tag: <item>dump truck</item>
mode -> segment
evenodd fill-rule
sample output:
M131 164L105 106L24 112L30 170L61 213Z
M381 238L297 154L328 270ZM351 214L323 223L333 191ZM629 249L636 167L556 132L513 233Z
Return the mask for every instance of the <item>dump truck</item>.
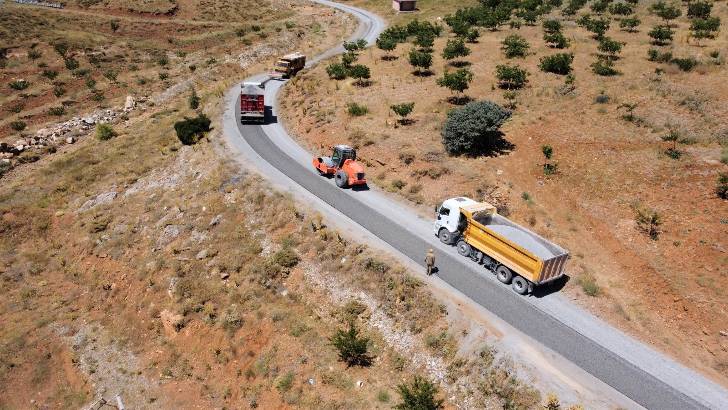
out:
M329 157L315 157L313 160L313 166L321 175L334 176L335 182L338 187L343 188L357 186L366 186L367 182L363 166L356 160L356 150L348 145L337 145L332 148L332 155Z
M241 123L252 122L256 122L265 123L266 116L265 103L265 96L264 83L256 82L245 82L241 85L240 102Z
M562 277L569 255L568 251L497 213L497 209L493 205L464 197L449 198L436 208L436 220L434 226L434 233L443 243L457 246L458 253L479 263L495 273L497 279L504 284L510 284L515 292L522 295L533 291L535 287L554 281Z
M290 78L294 76L305 67L306 61L306 56L299 52L289 54L282 57L278 60L275 66L273 75L283 78Z

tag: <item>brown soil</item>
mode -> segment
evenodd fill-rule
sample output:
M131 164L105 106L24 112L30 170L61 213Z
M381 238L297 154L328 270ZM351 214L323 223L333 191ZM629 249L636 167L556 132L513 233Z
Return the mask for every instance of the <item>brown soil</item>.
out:
M372 69L372 85L360 88L350 80L338 82L327 79L324 65L293 81L281 98L284 121L310 150L317 152L339 143L355 144L366 165L370 181L429 209L447 196L466 195L496 203L510 217L567 248L573 256L568 269L571 279L562 292L599 316L728 386L728 338L719 333L727 331L728 313L726 302L728 206L713 193L717 174L727 168L720 163L721 143L728 145L724 96L728 91L724 57L710 58L709 52L726 48L725 29L716 40L703 41L704 47L686 41L689 23L685 17L678 18L675 44L669 47L675 56L695 56L702 63L691 72L681 72L673 65L648 62L646 58L650 46L647 32L658 21L640 6L641 30L634 34L619 31L615 20L608 35L626 44L616 65L621 75L602 78L591 72L590 64L596 59L596 41L572 21L564 21L564 32L573 45L565 51L574 53L575 90L565 93L564 77L538 71L539 57L556 52L543 45L541 26L483 33L467 59L475 76L467 95L474 99L504 103L503 92L496 87L495 65L515 62L530 71L529 85L518 93L515 113L503 130L512 148L497 156L472 158L447 156L440 141L440 128L449 109L458 108L447 101L452 94L434 83L447 66L440 55L448 34L436 40L432 77L415 77L407 60L408 44L398 45L395 61L385 61L377 48L362 52L359 61ZM634 218L638 207L655 208L662 218L658 240L652 240L638 229ZM513 31L525 37L532 46L528 57L506 61L500 49L502 39ZM398 125L389 105L409 101L416 102L411 125ZM663 153L671 145L661 140L670 127L679 131L684 142L678 145L684 156L675 161ZM559 173L545 177L541 146L552 145ZM361 117L350 117L345 106L352 101L367 106L369 113ZM637 103L634 121L625 121L623 103ZM595 298L585 294L591 280L595 278L599 293ZM713 15L728 17L725 4L715 3ZM602 92L611 99L605 105L594 102ZM659 67L665 74L654 74Z

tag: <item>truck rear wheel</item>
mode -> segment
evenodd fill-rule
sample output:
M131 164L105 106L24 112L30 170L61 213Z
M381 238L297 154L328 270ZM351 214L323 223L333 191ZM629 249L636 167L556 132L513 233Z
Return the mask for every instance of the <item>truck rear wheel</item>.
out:
M500 265L496 270L496 276L499 281L505 284L510 284L513 278L513 275L510 269L503 265Z
M471 246L464 241L465 240L460 240L457 244L457 249L459 254L467 257L471 255Z
M344 171L340 170L336 172L335 177L335 181L336 185L340 188L346 188L348 184L348 177L347 175Z
M446 228L442 228L439 232L438 236L441 241L441 242L446 244L451 245L452 243L453 234L449 232Z
M529 286L529 285L528 281L524 278L520 276L517 276L513 278L512 283L512 289L517 293L521 295L523 295L527 293Z

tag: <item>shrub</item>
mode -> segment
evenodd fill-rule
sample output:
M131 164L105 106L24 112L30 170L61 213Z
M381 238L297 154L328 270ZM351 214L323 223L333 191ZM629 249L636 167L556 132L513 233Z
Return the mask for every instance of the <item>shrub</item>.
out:
M389 36L380 35L376 42L377 47L382 50L386 52L388 57L390 52L394 51L398 43L395 39Z
M117 32L120 27L120 22L117 20L111 20L110 23L110 27L113 32Z
M610 20L606 18L592 19L589 15L585 15L577 21L578 24L594 34L594 38L599 39L606 33L610 26Z
M169 78L169 74L166 72L159 72L158 75L159 79L163 81Z
M188 98L188 102L189 108L194 110L198 109L201 100L199 96L197 94L195 89L191 87L191 92Z
M327 75L328 73L329 78L337 80L344 80L347 76L347 69L343 64L339 63L333 63L328 65L326 69Z
M698 65L698 61L691 57L687 57L689 58L673 58L671 61L672 63L677 65L681 70L686 72L691 71L694 67Z
M691 18L699 18L704 19L710 17L711 12L712 8L712 3L705 1L693 1L688 3L687 16Z
M197 143L201 139L205 132L210 131L211 120L201 112L196 118L189 118L185 117L185 119L174 124L174 128L179 140L185 145L192 145Z
M79 64L78 61L71 57L64 59L64 64L66 68L70 71L71 71L75 70L79 68Z
M396 179L391 182L391 185L394 189L399 190L403 189L407 184L406 182L399 179Z
M168 65L169 61L167 56L165 55L161 55L157 60L157 64L162 67L164 67Z
M112 82L116 82L117 80L118 74L116 71L110 70L108 70L103 73L103 76Z
M527 53L530 46L526 39L519 35L515 34L511 34L503 40L501 49L503 50L506 57L509 58L521 57L525 57Z
M665 25L657 25L647 34L653 39L652 42L655 45L666 45L672 41L674 32L669 26Z
M22 80L16 80L12 81L8 84L10 88L19 91L27 89L30 85L29 81L20 79Z
M27 54L28 58L32 60L36 60L42 57L42 53L38 50L34 49L32 49L27 52Z
M600 104L606 104L610 102L611 98L602 91L600 94L595 97L595 103Z
M401 400L394 408L397 410L436 410L443 409L444 400L437 398L438 392L438 388L431 382L420 376L415 376L413 380L410 384L403 383L397 387Z
M625 16L629 15L633 13L633 6L627 3L617 2L619 3L614 3L609 6L609 10L611 14L616 15L620 15Z
M284 393L288 391L292 388L294 379L294 373L290 371L284 375L279 378L276 384L276 388L282 393Z
M648 49L648 57L649 61L657 62L661 62L663 63L671 61L673 56L671 52L661 52L656 49Z
M636 17L625 17L627 18L623 18L620 22L620 28L628 32L635 32L637 27L641 24L641 20Z
M65 57L69 49L69 47L67 43L63 42L58 42L53 44L54 49L61 57Z
M562 32L561 31L562 27L561 23L557 20L553 19L548 19L550 20L544 20L542 24L543 29L545 33L549 33L549 34Z
M353 78L357 80L354 82L358 85L363 86L367 84L367 80L371 77L369 66L358 64L353 66L349 70L349 75Z
M469 84L473 78L473 74L470 70L463 68L453 72L445 72L441 78L437 79L437 85L448 88L452 92L462 93L469 88Z
M372 358L368 353L368 349L369 339L365 337L360 337L359 332L353 321L349 321L349 330L337 330L335 334L330 338L330 342L338 350L339 359L345 362L348 367L353 366L370 366Z
M27 125L24 121L18 120L17 121L13 121L10 123L10 127L15 131L20 132L24 130L25 129Z
M60 97L65 94L66 90L62 87L58 85L56 85L55 87L54 85L53 93L56 97Z
M402 152L399 154L399 158L405 165L409 165L413 163L415 159L415 155L413 153L409 152Z
M545 158L545 159L549 160L552 158L553 154L553 150L552 146L548 145L543 145L542 148L542 152Z
M657 240L661 231L660 228L662 221L661 217L657 211L639 206L635 208L636 213L635 217L638 229L648 235L652 240Z
M593 275L586 273L578 277L578 282L582 288L585 294L589 296L594 297L598 296L600 292L600 289Z
M53 107L49 108L48 113L49 115L56 116L61 116L65 114L65 107L61 106L56 106L58 107Z
M412 49L409 54L408 58L410 64L414 67L417 74L423 74L428 72L432 64L432 54L414 49Z
M431 50L434 44L434 35L429 32L421 32L417 34L415 39L414 44L418 46L421 50Z
M284 268L288 268L289 269L294 267L300 262L300 258L293 249L289 246L284 246L272 256L272 262Z
M724 199L728 199L728 173L720 173L717 180L716 189L716 193L719 198Z
M529 74L526 70L516 65L513 66L509 65L496 65L496 76L499 82L499 87L505 89L520 89L528 82L527 78Z
M87 88L92 89L95 87L96 83L96 81L92 78L90 77L85 80L85 86L86 84Z
M668 5L668 4L661 0L651 6L650 7L650 11L661 18L666 22L673 20L681 16L682 12L680 8L673 4Z
M44 69L42 72L42 76L47 78L51 80L53 80L58 76L58 72L54 70Z
M116 132L111 125L104 123L99 123L96 127L96 137L98 140L105 141L117 136Z
M561 75L565 75L571 72L572 68L571 65L573 61L574 55L570 53L559 53L552 55L543 57L540 59L539 68L543 71Z
M503 145L502 134L500 128L506 120L510 118L512 112L495 103L488 101L470 102L462 108L454 110L449 113L442 130L442 142L447 152L452 155L476 155L496 152L500 150Z
M352 65L352 64L358 60L358 54L355 52L349 51L343 54L342 53L341 59L342 65L347 69L349 69Z
M620 53L624 43L619 42L608 37L602 37L599 42L598 49L600 52L608 54L610 57L614 57L616 54Z
M368 108L364 105L361 105L353 102L348 104L347 105L347 111L349 115L354 116L361 116L365 115L369 112Z
M442 54L443 58L450 60L460 57L465 57L470 54L470 50L462 39L455 39L451 40L448 40Z
M543 37L544 41L546 42L549 47L554 48L561 49L569 47L569 40L565 37L563 33L559 32L553 33L545 33Z
M697 18L692 20L690 27L693 37L697 38L698 40L706 38L714 38L720 27L720 17L708 17L706 18Z
M401 117L399 121L404 124L407 116L409 116L413 110L415 103L413 102L407 102L409 103L404 103L392 105L391 104L390 108L395 114Z
M609 5L610 0L597 0L593 2L592 3L590 7L593 12L599 14L604 13L607 9Z

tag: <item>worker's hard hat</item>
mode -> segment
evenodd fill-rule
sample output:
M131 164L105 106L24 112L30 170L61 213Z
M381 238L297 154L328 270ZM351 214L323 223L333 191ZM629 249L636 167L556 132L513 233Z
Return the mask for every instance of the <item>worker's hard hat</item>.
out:
M429 252L433 252L433 249L431 248L427 251Z

